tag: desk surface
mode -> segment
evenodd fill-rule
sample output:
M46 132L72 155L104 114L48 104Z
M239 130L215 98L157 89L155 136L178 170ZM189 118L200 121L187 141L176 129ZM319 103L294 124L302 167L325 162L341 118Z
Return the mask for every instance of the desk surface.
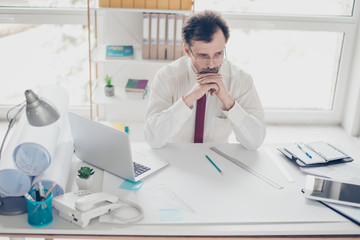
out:
M87 228L82 229L64 220L58 216L57 211L54 210L54 222L49 226L41 228L35 228L31 227L27 224L26 215L12 216L0 216L0 234L4 235L21 234L27 235L56 236L110 236L151 236L235 236L305 236L325 236L340 236L351 236L353 235L360 236L360 227L347 220L334 222L316 222L300 223L296 222L276 223L259 222L255 223L224 223L218 224L214 223L200 224L138 224L129 225L109 224L99 222L95 218ZM327 140L340 147L357 161L359 162L359 142L355 139L346 136L341 130L336 128L334 134L330 134ZM293 137L299 141L326 140L324 131L319 130L319 135L313 131L312 134L304 135L299 138ZM91 190L96 191L102 187L102 172L97 170L96 183ZM75 190L76 188L73 182L77 167L73 166L72 173L73 178L69 178L68 190ZM159 173L144 180L145 181L157 178L170 169L164 169L164 171ZM288 133L285 127L277 132L283 131ZM304 130L299 129L295 129L300 133ZM293 139L286 139L286 141L293 141Z

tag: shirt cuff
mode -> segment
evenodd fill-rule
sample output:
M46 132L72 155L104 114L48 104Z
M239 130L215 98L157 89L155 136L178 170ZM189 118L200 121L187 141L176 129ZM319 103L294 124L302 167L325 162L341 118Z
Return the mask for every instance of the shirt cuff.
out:
M236 100L233 106L230 110L226 111L227 110L223 110L223 112L228 119L233 122L241 122L248 114L240 105Z

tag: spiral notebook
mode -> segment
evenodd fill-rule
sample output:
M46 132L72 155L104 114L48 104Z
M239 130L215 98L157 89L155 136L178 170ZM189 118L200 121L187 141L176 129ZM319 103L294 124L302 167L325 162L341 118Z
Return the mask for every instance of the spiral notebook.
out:
M344 163L353 161L353 159L349 156L337 148L330 144L326 142L322 141L315 141L317 142L303 143L295 143L289 144L285 146L276 148L281 152L288 158L298 165L302 167L314 167L327 165L340 163Z

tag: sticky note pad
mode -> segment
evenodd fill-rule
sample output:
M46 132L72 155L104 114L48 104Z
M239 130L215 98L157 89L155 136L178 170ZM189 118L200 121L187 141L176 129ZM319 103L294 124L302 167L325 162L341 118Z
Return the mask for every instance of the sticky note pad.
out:
M141 181L136 182L132 182L127 180L123 180L125 181L119 186L119 188L132 191L136 191L140 189L143 184L143 182Z
M111 123L111 127L113 127L114 128L125 132L125 127L127 126L123 123Z
M181 210L179 209L159 209L159 217L161 222L177 222L182 221L182 217Z

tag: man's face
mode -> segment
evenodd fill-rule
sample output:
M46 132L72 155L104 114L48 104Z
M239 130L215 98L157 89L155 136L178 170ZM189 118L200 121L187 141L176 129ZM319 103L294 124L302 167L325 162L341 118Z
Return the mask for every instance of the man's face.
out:
M190 58L191 58L192 64L197 73L207 73L211 72L216 73L218 72L222 64L224 57L225 46L226 42L225 37L223 33L220 28L214 33L212 41L208 43L201 41L192 41L192 47L185 46L185 51Z

